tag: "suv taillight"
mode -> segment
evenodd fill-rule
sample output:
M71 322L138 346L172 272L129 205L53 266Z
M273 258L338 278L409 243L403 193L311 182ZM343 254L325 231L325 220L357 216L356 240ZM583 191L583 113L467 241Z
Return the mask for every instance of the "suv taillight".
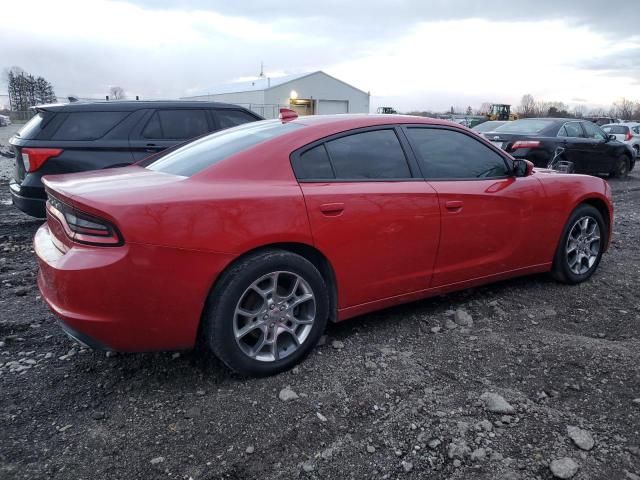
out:
M122 237L116 227L106 220L79 211L61 202L53 196L49 195L47 205L47 212L61 224L65 232L70 239L75 242L89 245L106 246L118 246L124 243Z
M23 148L21 151L22 160L26 171L30 173L35 171L42 167L43 164L49 159L60 155L63 151L63 149L44 148Z
M632 132L630 130L626 133L625 137L625 141L628 141L632 140L633 136Z

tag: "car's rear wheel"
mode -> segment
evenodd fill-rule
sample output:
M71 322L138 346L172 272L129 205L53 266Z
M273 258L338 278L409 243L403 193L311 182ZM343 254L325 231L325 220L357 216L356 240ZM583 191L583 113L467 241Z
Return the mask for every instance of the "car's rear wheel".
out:
M210 296L204 319L204 333L206 342L217 357L233 370L243 375L254 376L263 376L275 374L290 368L302 360L316 344L326 326L329 310L329 301L327 285L317 268L305 258L287 251L271 250L248 256L235 264L222 275Z
M629 172L630 168L630 160L627 155L622 155L617 158L614 164L614 169L610 172L610 176L617 178L625 178Z
M583 204L578 207L571 215L565 227L555 254L552 270L552 274L556 280L570 284L580 283L588 279L597 269L603 253L606 240L608 236L607 226L600 212L594 206Z

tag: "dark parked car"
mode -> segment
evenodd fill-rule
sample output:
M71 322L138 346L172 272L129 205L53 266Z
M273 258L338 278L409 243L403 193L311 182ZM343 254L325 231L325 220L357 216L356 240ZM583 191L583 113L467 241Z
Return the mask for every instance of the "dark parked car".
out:
M15 174L9 185L14 205L26 213L36 217L45 217L46 195L40 178L45 175L85 171L130 165L150 155L195 137L211 132L262 119L259 115L241 107L222 103L171 101L127 101L56 104L36 107L37 114L9 141L15 155Z
M635 157L630 147L616 140L614 136L609 136L599 127L590 121L561 118L532 118L509 122L497 128L492 132L485 132L484 136L495 145L505 150L515 157L530 160L536 167L545 167L562 165L566 171L577 173L598 174L609 174L615 177L625 177L635 164Z

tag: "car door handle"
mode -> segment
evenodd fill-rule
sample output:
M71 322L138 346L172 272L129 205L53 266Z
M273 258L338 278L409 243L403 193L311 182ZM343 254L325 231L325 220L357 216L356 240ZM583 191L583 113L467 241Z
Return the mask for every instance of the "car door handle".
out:
M328 204L323 204L319 207L321 212L326 216L337 216L343 213L345 207L344 203L326 203Z
M447 201L445 204L446 209L454 213L457 212L461 211L463 206L463 202L461 201Z

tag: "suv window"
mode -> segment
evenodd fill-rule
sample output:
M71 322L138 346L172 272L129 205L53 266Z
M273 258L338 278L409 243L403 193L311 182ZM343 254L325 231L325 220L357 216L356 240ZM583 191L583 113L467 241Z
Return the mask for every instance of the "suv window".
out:
M103 136L129 114L128 112L107 111L109 112L92 111L94 112L74 112L68 113L65 119L52 136L51 140L72 140L70 141L95 140Z
M406 179L412 176L402 147L394 130L387 129L356 133L326 142L326 146L336 178L344 180L359 179Z
M201 135L210 131L205 110L185 109L180 110L159 110L155 112L145 127L142 134L144 138L165 139L174 139L179 140L192 138Z
M219 129L224 129L229 128L246 123L256 121L256 118L246 112L238 110L215 110L215 115L217 119Z
M408 135L416 150L426 178L435 179L448 179L463 178L467 179L504 177L510 173L504 158L479 141L465 134L451 130L431 128L408 128Z
M585 130L587 138L591 138L601 140L605 140L607 137L598 126L590 122L583 122L582 124Z
M559 137L573 137L584 138L584 134L579 122L567 122L560 130L558 134Z
M39 112L33 117L17 132L16 136L26 139L34 139L41 130L40 126L41 126L43 119L43 113Z
M331 179L336 178L327 153L325 144L321 144L303 153L292 160L292 164L296 177L300 180L310 180Z

